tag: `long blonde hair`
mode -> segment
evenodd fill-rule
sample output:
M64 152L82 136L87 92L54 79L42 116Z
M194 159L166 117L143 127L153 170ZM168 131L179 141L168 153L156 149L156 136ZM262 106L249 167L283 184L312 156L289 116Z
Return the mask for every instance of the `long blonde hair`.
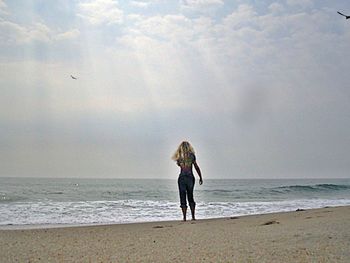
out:
M190 153L195 154L194 148L193 148L189 142L185 141L183 141L178 147L178 148L172 157L172 159L175 161L179 161L177 160L182 159L189 156Z

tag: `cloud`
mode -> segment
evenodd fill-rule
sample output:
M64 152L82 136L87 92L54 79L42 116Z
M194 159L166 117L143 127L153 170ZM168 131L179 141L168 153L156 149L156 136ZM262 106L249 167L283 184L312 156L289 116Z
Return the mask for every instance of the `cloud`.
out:
M133 55L148 64L149 74L155 79L159 79L158 75L178 80L179 86L173 90L175 94L180 94L186 90L188 94L200 90L201 95L196 102L191 103L189 99L183 98L190 106L205 109L207 98L219 100L223 93L227 93L222 100L226 103L220 103L216 109L250 112L246 106L238 105L246 101L255 100L258 96L253 94L266 94L249 88L245 92L252 95L245 95L244 87L251 87L250 78L253 71L256 82L261 82L263 86L267 86L269 82L273 83L266 90L267 94L276 94L275 89L286 80L282 71L286 70L290 77L292 65L296 69L306 67L312 68L319 64L324 50L328 55L333 45L337 45L344 41L334 39L333 33L324 30L330 25L318 21L320 16L325 17L329 14L320 11L311 15L302 13L258 15L254 8L249 5L240 5L237 9L219 21L208 18L191 19L183 15L175 15L155 16L147 18L140 16L122 38L118 38L118 43L123 45L125 49L132 49ZM216 93L211 90L210 85L220 85L221 92ZM261 105L273 103L269 98L256 104ZM234 99L234 103L229 103L230 99Z
M272 14L273 13L280 13L284 11L285 9L283 5L279 3L275 2L271 4L270 3L269 7L268 7Z
M65 32L57 34L55 37L56 40L69 40L78 38L80 34L80 31L77 29L72 29L72 30Z
M316 108L318 103L331 103L326 101L318 102L310 97L303 97L304 88L315 94L323 94L328 99L335 96L330 93L327 86L319 75L338 76L337 68L345 68L345 63L341 66L336 63L328 70L329 59L341 59L341 54L348 54L344 45L347 39L346 35L335 35L331 28L336 25L329 25L329 20L324 24L318 17L327 17L329 13L321 10L312 14L296 13L267 15L259 16L252 6L246 5L241 5L233 12L217 23L210 19L190 19L180 16L160 16L140 20L133 29L134 35L125 36L126 46L134 47L139 57L153 65L158 65L158 74L173 79L178 79L176 93L182 94L182 100L194 110L203 109L210 101L216 105L215 111L231 111L234 120L255 123L265 118L267 114L276 114L284 112L297 114L298 100L303 101L305 107ZM198 94L195 100L191 102L191 94ZM251 79L255 79L255 83L251 83ZM150 72L154 77L156 72Z
M141 17L135 23L135 27L133 28L134 32L139 32L139 33L156 39L160 38L161 39L171 39L175 41L182 41L186 38L191 37L192 33L191 32L192 25L192 21L183 15L166 15L164 16L154 16L149 18Z
M287 0L287 4L290 6L296 6L304 8L310 7L312 6L314 1L312 0Z
M196 12L205 13L210 12L224 5L224 2L221 0L181 0L181 9L185 11L189 11Z
M6 15L8 14L7 7L7 6L4 0L0 0L0 15L3 14L1 15Z
M152 2L138 1L131 1L130 5L131 4L133 6L140 8L147 8L151 3Z
M123 21L123 12L118 6L118 2L111 0L89 0L79 4L79 12L77 15L85 20L89 23L93 25L100 25L107 24L105 25L119 24Z
M0 21L0 40L2 45L14 45L29 44L35 42L48 43L52 43L57 40L68 40L73 39L79 36L79 30L75 29L65 32L58 32L49 28L48 26L42 23L36 23L29 25L21 25L13 22L7 21Z
M30 26L22 26L18 24L8 21L0 21L0 37L2 44L23 44L28 43L33 41L48 42L50 41L52 32L46 25L40 23L36 23Z
M251 25L256 22L257 14L253 7L249 5L248 5L243 4L238 6L237 10L226 16L223 20L223 24L227 25L229 26L231 31L236 29L239 28L245 28L243 27L251 28Z

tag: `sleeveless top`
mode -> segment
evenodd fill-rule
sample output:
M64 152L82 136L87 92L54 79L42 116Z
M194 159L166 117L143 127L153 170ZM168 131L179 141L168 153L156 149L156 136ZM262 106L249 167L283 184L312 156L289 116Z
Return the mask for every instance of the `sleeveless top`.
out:
M190 153L189 156L185 157L186 158L181 158L177 160L177 163L181 168L180 176L185 175L193 175L192 169L192 165L196 160L196 158L194 154Z

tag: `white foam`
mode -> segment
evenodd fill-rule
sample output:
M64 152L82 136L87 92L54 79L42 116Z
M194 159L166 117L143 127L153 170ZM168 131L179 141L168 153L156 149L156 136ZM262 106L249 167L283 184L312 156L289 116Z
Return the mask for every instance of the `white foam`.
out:
M0 204L0 226L37 225L64 225L97 224L131 223L138 222L159 221L178 220L182 216L177 202L165 201L120 200L118 201L95 201L73 202L48 202L22 203ZM197 202L197 218L213 218L278 212L289 211L294 211L299 208L306 209L319 208L327 206L337 206L350 205L350 199L331 200L316 199L314 200L299 200L285 201L263 202Z

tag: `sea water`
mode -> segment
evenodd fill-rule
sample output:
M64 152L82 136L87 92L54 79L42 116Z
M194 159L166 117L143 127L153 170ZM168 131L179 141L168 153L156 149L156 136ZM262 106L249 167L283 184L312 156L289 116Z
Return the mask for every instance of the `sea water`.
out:
M55 179L33 178L0 178L0 227L35 225L67 225L126 223L171 220L181 220L181 215L177 184L177 180L153 179ZM350 205L350 179L302 179L284 180L257 179L243 180L236 179L228 180L213 180L207 179L201 187L196 181L194 196L197 204L196 213L198 219L236 216L253 214L257 214L334 206Z

